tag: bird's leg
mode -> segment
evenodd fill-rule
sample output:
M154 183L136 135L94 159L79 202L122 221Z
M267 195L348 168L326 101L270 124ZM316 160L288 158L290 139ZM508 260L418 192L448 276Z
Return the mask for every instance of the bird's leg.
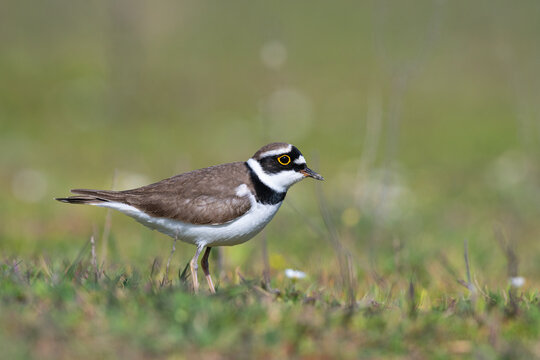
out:
M194 256L190 262L190 268L192 277L193 287L194 293L197 294L198 292L198 287L199 287L197 275L198 263L198 258L201 252L204 247L199 245L196 252Z
M209 270L208 259L211 249L211 247L207 247L201 261L202 268L209 286L210 292L214 294L216 292L213 284Z

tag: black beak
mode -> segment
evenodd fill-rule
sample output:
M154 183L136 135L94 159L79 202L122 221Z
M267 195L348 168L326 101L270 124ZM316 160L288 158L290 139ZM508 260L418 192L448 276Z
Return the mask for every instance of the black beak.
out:
M305 177L309 177L313 178L317 180L324 180L324 179L321 175L310 169L306 167L305 169L300 170L300 174L301 172Z

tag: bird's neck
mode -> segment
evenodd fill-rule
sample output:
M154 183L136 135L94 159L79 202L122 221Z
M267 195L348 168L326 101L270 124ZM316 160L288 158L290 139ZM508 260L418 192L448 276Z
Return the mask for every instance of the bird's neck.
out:
M269 186L263 182L257 173L257 171L252 168L248 160L245 165L249 173L253 186L255 190L255 197L258 202L264 204L271 205L275 205L281 203L284 199L286 195L286 191L278 191Z

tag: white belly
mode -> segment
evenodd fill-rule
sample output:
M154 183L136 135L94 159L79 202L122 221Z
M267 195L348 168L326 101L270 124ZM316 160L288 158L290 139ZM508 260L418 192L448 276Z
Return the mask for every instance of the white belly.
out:
M133 218L148 227L159 231L174 238L196 245L213 246L228 246L242 243L250 239L262 230L271 220L281 205L281 203L273 205L265 205L254 202L250 210L240 217L232 221L218 225L196 225L165 218L156 218L152 217L132 206L117 202L103 202L95 205L98 206L112 208L121 212Z

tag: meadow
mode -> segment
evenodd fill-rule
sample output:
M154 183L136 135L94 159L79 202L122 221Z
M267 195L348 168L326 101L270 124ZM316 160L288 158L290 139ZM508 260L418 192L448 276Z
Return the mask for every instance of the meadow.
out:
M45 3L9 1L0 3L0 335L1 358L78 359L112 358L203 359L303 358L310 359L523 359L540 358L540 101L540 4L525 0L516 5L501 1L479 2L454 1L276 2L159 1L71 2L56 0ZM52 200L76 188L126 189L157 181L175 174L220 163L247 160L260 146L273 141L292 142L302 151L310 167L325 176L324 183L305 180L291 188L280 211L260 235L244 244L212 252L210 267L218 292L210 296L203 279L199 295L191 294L187 264L196 249L179 241L171 254L172 239L145 228L126 216L98 208L62 204ZM306 277L287 277L287 269L300 270Z

